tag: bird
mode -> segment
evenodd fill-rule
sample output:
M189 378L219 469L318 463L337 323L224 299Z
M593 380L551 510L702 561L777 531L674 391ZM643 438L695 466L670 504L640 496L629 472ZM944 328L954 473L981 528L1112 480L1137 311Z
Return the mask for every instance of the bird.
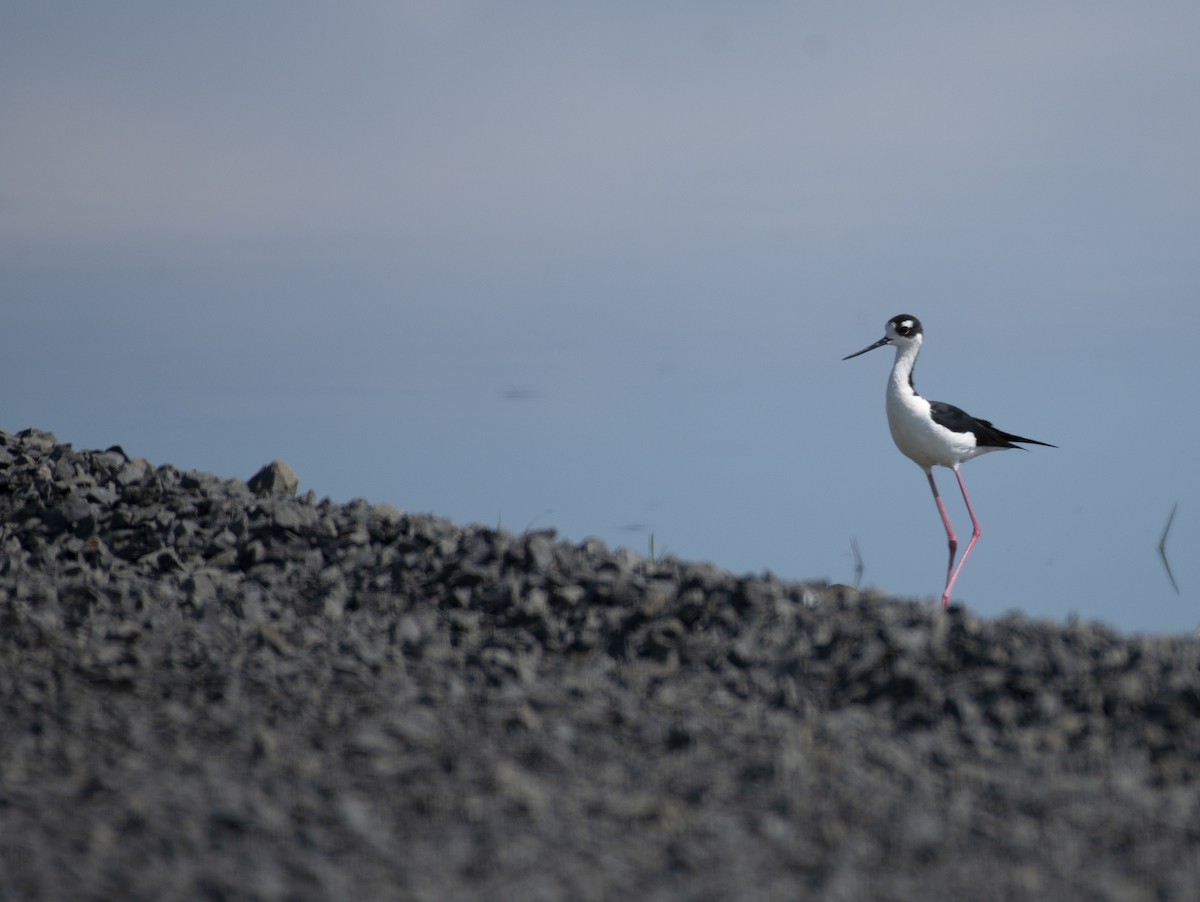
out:
M848 360L887 345L895 345L896 353L886 392L886 410L891 435L898 449L925 472L947 535L949 556L945 586L941 599L943 609L949 607L952 590L964 564L982 533L960 472L960 464L988 452L1007 449L1023 449L1018 443L1051 447L1058 446L1002 431L987 420L977 418L949 403L927 400L916 392L913 381L913 370L924 339L924 329L919 319L909 314L899 314L886 322L884 338L842 359ZM955 559L958 543L932 472L934 466L946 467L954 471L972 524L972 536L956 568Z

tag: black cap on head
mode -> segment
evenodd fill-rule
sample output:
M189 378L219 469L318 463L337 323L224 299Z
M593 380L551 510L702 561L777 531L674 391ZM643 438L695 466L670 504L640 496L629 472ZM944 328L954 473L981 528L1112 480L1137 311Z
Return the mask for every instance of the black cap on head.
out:
M910 338L923 333L923 328L919 320L914 316L907 314L901 314L891 318L888 322L888 326L898 335L902 337Z

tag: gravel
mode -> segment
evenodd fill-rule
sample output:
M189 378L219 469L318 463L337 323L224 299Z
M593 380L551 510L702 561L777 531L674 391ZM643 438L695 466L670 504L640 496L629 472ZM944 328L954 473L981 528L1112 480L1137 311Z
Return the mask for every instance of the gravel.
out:
M713 566L612 551L596 539L568 544L547 530L516 534L355 501L343 505L298 495L292 469L276 461L246 482L150 464L121 450L76 451L42 431L0 436L0 899L274 899L559 900L1194 898L1200 885L1200 644L1194 638L1125 636L1097 625L980 617L837 586L736 575Z

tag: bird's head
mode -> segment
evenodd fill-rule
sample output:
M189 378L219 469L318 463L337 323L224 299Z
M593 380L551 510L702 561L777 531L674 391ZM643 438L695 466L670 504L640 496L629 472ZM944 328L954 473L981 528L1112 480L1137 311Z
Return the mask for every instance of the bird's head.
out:
M890 318L885 327L885 336L867 347L844 358L846 360L853 358L885 345L894 345L903 348L920 345L923 337L923 329L921 323L916 317L906 314L901 314Z

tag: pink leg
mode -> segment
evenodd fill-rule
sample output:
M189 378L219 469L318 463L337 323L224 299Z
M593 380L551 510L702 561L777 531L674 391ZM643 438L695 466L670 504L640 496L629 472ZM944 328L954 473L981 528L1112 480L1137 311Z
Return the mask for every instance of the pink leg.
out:
M949 556L945 589L942 598L942 607L948 607L950 589L957 573L953 571L955 555L957 547L957 540L932 474L932 470L927 470L926 474L934 496L948 538Z
M973 525L972 537L962 557L953 573L949 578L943 597L943 607L948 606L951 590L967 558L981 535L981 529L974 513L959 470L955 466L954 471Z

